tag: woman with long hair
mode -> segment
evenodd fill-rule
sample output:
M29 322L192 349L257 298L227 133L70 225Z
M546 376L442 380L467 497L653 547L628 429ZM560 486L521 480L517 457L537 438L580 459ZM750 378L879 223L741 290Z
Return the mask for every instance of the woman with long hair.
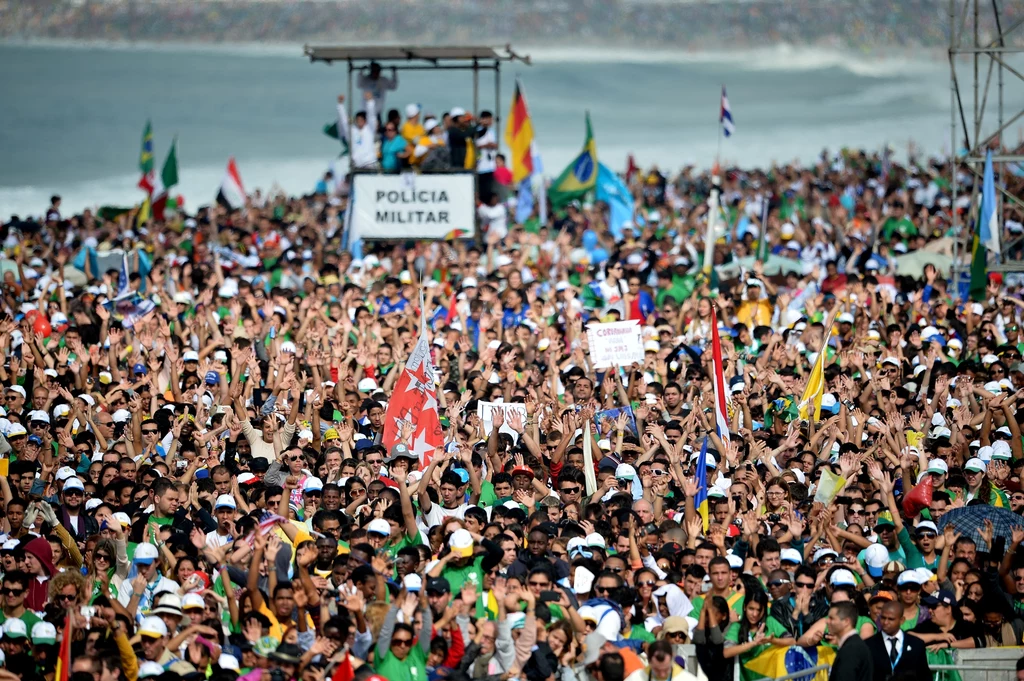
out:
M98 596L106 596L112 600L117 600L120 586L129 571L117 561L118 552L115 542L110 539L101 538L96 543L86 567L86 578L88 583L89 603L93 602Z
M759 655L772 645L788 647L796 644L796 640L791 636L784 626L768 614L769 606L767 594L759 590L749 590L746 596L740 621L732 623L726 631L723 655L726 660L739 657L744 679L753 679L761 676L747 670L745 665L747 661Z

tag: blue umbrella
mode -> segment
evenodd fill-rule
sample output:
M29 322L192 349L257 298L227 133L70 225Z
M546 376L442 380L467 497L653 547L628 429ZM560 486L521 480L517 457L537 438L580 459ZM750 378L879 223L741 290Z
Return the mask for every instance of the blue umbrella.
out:
M993 528L993 540L1003 536L1008 544L1011 540L1012 530L1016 528L1024 529L1024 518L1006 508L995 507L985 504L976 504L953 509L945 513L936 524L941 533L948 524L953 524L954 529L963 536L969 537L975 541L980 550L990 550L992 547L985 546L980 533L985 520L991 521Z

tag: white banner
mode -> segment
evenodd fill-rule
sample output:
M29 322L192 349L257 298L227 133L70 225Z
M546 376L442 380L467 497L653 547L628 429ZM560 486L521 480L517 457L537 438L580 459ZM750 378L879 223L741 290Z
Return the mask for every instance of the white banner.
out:
M587 328L589 351L593 368L599 369L614 366L627 367L636 362L642 364L645 360L641 328L638 320L590 324Z
M350 229L352 234L364 239L386 239L409 238L423 239L468 238L475 234L475 177L472 173L415 175L411 173L396 175L357 174L353 178L353 209Z
M518 433L509 427L507 420L510 413L519 413L525 428L527 416L526 404L521 403L511 403L478 401L477 406L477 414L483 423L485 437L489 437L493 424L492 411L496 409L501 410L504 414L505 421L499 430L500 433L507 433L512 436L514 442L518 442Z

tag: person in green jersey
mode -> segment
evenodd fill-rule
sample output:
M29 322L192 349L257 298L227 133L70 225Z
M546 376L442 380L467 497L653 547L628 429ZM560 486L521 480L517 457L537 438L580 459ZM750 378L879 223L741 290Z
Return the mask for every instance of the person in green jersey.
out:
M405 580L402 589L386 615L377 640L374 666L379 675L391 681L422 681L427 678L426 663L430 648L433 618L420 575L408 575ZM422 624L418 633L411 623L417 611L422 613ZM397 622L400 611L404 617L404 622Z

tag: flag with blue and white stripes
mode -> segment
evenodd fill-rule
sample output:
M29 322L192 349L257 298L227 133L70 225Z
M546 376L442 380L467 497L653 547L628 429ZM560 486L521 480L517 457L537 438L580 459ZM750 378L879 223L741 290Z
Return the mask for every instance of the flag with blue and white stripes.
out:
M733 120L725 86L723 86L721 98L720 121L724 135L728 138L735 130L735 126Z

